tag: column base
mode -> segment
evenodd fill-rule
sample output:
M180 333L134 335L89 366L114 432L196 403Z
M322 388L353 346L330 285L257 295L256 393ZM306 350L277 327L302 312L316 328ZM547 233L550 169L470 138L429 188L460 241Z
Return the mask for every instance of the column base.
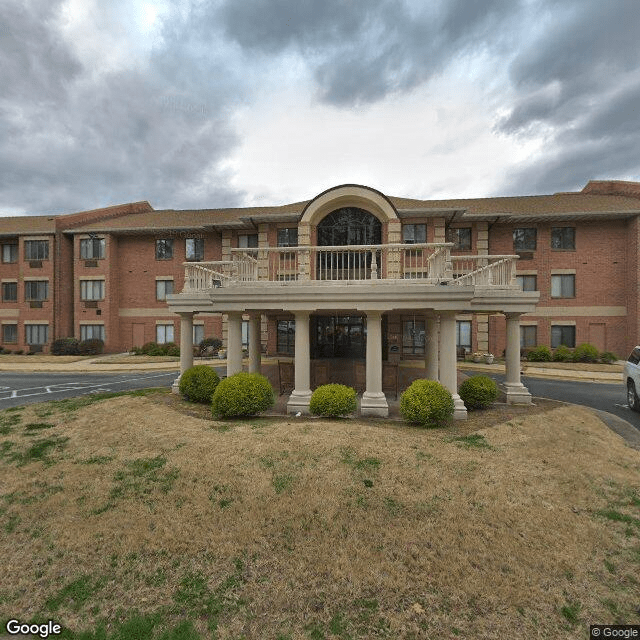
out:
M180 393L179 389L179 385L181 377L181 373L174 381L171 388L172 393L176 394Z
M385 394L381 392L377 393L373 393L365 391L362 396L360 404L360 414L363 416L384 417L388 417L389 413L388 405Z
M292 414L300 413L304 415L309 415L310 411L309 406L312 393L310 390L298 392L294 390L291 394L287 403L287 413Z
M452 396L454 403L454 414L453 416L454 420L462 420L467 419L467 409L459 395L455 392Z
M505 383L505 387L507 400L507 404L532 404L532 396L526 387L521 383Z

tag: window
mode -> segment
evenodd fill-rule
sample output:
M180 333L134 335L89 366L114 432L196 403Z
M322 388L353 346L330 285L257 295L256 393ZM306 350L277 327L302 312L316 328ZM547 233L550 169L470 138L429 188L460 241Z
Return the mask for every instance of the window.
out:
M448 231L448 242L454 242L454 250L471 250L471 227L466 227L464 228L450 228Z
M105 238L89 238L80 240L80 255L81 259L104 259L105 255Z
M17 324L2 324L2 343L17 343Z
M536 248L536 228L516 228L513 232L514 251L534 251Z
M278 229L277 240L277 245L280 247L294 247L298 245L298 229L296 227L292 228Z
M463 348L467 351L471 351L471 321L456 321L456 348Z
M204 325L193 325L193 345L199 345L203 341L204 337Z
M156 260L169 260L173 259L173 239L156 239Z
M100 340L105 341L105 330L104 325L80 325L80 336L81 340L85 340L96 339Z
M13 263L17 262L18 258L18 247L17 243L13 243L9 244L2 244L2 263Z
M2 284L2 302L17 302L17 282L6 282Z
M575 347L575 326L552 325L551 330L551 347L556 348L561 345L573 348Z
M294 355L295 351L295 321L291 320L280 320L277 324L277 352L280 354Z
M25 301L43 301L48 299L48 281L25 281Z
M537 275L516 275L516 280L522 291L537 291Z
M537 344L537 326L520 326L520 344L521 348L535 347Z
M156 342L159 344L164 344L174 342L174 324L157 324L156 327Z
M204 238L188 238L185 242L185 255L187 261L202 261L204 258Z
M160 301L166 300L167 295L173 294L174 290L174 280L156 280L156 299Z
M241 322L241 343L243 349L248 349L249 345L249 321L243 320Z
M258 234L243 234L238 236L238 248L258 248Z
M575 297L575 274L570 274L566 275L551 275L551 298L571 298Z
M575 227L553 227L551 237L551 248L559 250L575 250Z
M43 260L47 260L49 256L49 244L48 240L33 240L24 242L25 256L25 260L34 261Z
M25 325L25 342L29 345L42 345L47 343L48 339L48 325Z
M104 280L80 280L80 296L81 300L86 301L103 300L104 296L105 284Z
M402 226L403 236L403 242L407 244L426 243L426 224L406 224Z
M424 320L412 320L403 320L403 344L402 346L404 355L424 355L425 351L425 325Z

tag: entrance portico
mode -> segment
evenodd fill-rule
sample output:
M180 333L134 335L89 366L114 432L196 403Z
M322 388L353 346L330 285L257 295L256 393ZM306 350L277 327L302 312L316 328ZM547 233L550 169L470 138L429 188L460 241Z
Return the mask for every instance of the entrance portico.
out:
M440 381L454 396L456 418L466 418L466 409L457 391L456 314L503 313L507 316L507 402L530 402L530 396L520 380L519 343L519 315L534 311L539 292L523 292L515 281L515 256L491 256L486 254L453 256L451 242L402 244L400 220L390 200L375 190L348 184L322 193L306 206L297 224L298 245L270 246L266 231L257 249L230 248L231 259L214 262L185 263L185 285L182 293L166 296L169 308L183 317L182 328L188 335L180 339L183 352L192 338L188 326L193 313L221 313L227 316L227 375L232 375L242 369L242 315L250 316L249 337L250 371L260 370L260 316L274 317L284 313L295 318L295 385L286 407L290 413L308 413L312 390L311 359L317 357L365 359L366 379L360 407L362 415L388 416L388 406L383 388L383 322L391 314L403 314L424 319L425 376Z

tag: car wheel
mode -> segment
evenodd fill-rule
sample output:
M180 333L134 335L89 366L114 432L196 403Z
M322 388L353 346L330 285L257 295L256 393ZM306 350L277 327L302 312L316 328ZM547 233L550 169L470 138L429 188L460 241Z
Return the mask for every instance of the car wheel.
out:
M633 381L629 380L627 383L627 399L629 408L635 411L640 411L640 402L636 392L635 385Z

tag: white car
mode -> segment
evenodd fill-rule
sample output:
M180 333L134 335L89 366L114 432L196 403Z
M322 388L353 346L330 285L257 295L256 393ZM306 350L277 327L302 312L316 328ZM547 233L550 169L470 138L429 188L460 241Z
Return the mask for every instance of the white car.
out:
M640 411L640 400L638 396L638 391L640 388L640 346L636 346L627 359L624 369L624 379L626 383L627 391L627 399L629 408L635 411Z

